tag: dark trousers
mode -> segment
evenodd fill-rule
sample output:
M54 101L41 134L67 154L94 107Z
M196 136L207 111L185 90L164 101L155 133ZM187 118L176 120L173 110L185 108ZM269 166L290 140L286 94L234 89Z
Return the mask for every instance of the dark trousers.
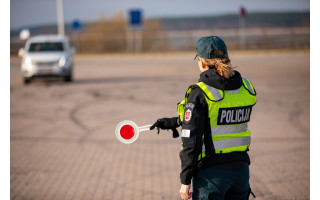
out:
M193 190L192 200L247 200L249 196L250 192L249 175L249 166L236 170L230 170L215 168L206 168L199 171L196 176L192 178L193 186L192 184Z

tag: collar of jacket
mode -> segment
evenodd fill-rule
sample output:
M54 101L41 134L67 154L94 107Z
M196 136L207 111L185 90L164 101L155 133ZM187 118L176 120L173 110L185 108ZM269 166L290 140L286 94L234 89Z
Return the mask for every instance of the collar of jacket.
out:
M200 76L199 82L202 82L208 85L218 89L225 90L235 90L241 87L242 85L242 79L241 74L237 71L235 71L235 74L231 77L228 79L221 76L217 73L212 70L208 70L206 71L201 73Z

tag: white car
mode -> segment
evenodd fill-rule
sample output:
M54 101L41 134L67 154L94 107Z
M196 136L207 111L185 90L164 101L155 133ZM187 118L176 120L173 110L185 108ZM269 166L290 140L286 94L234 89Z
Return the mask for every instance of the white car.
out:
M72 57L74 50L70 48L68 39L66 36L54 35L40 35L29 38L26 43L25 48L19 50L19 56L22 56L21 70L25 85L32 79L36 77L41 77L56 76L63 77L65 81L69 82L72 81L72 70L73 66Z

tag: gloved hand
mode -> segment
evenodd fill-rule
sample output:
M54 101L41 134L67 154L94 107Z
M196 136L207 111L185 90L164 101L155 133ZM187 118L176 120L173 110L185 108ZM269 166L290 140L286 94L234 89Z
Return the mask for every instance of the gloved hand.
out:
M175 117L171 118L162 118L157 120L150 128L150 130L153 130L156 126L158 130L158 135L160 131L160 129L164 129L169 130L169 129L173 131L173 138L179 137L179 134L176 128L180 126L178 123L178 117Z

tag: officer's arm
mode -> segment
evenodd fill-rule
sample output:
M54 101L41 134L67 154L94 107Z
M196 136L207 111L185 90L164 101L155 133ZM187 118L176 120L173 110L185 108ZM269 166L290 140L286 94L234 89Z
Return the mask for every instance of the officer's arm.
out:
M182 170L180 176L181 183L185 185L189 185L197 167L198 159L199 154L202 152L202 136L205 126L204 111L202 99L203 97L201 89L195 88L190 92L185 108L185 112L182 124L182 131L181 135L182 141L182 149L180 153L181 165Z

